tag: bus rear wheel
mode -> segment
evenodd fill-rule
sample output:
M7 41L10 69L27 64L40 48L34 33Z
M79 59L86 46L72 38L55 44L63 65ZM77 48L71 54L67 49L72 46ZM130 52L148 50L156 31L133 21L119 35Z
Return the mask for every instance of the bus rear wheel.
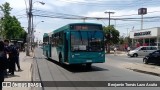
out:
M87 63L86 66L86 68L89 68L90 70L92 63Z
M63 55L59 54L59 63L62 63L62 56Z

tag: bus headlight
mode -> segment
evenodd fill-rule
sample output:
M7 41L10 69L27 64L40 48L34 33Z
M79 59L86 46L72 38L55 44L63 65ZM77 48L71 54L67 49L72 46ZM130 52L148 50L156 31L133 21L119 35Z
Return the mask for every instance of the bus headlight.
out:
M74 58L74 55L72 55L72 58Z
M103 55L105 54L101 54L101 57L105 56Z

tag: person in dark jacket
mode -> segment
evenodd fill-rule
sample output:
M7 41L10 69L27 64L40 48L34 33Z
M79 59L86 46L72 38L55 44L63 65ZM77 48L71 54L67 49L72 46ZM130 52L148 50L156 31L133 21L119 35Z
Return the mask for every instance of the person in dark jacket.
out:
M7 78L7 69L10 69L9 68L9 51L10 53L9 46L9 40L5 39L7 40L4 40L4 47L5 45L4 50L6 55L5 55L7 59L7 68L5 71L5 75Z
M0 41L0 90L2 90L2 83L4 80L4 73L7 67L7 61L6 63L7 60L6 55L4 49L4 45L3 41Z
M10 51L9 54L9 69L10 75L14 75L15 67L15 63L17 58L16 54L17 55L15 44L14 46L13 44L9 46Z
M18 71L22 71L20 67L19 58L19 47L15 44L17 44L16 40L14 43L14 46L15 50L14 48L15 52L14 50L15 58L15 72L16 70L16 64L18 68Z

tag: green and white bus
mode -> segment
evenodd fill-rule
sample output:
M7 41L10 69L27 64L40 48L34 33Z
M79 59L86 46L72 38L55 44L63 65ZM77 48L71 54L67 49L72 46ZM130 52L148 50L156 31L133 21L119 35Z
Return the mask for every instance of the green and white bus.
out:
M71 23L53 31L53 32L47 34L47 36L45 32L44 37L44 41L46 41L46 44L45 44L43 49L44 53L45 56L52 59L57 61L63 64L86 64L88 68L89 67L90 67L92 63L103 63L105 62L105 58L104 39L104 35L103 31L102 26L101 24L91 23Z

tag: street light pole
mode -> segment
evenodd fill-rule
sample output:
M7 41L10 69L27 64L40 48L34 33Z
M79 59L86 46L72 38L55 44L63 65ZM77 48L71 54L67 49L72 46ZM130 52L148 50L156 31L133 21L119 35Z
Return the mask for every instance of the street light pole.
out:
M110 53L110 41L111 33L109 28L109 37L108 41L109 39L108 49L108 53ZM109 19L108 17L109 21L109 25L108 25L110 28L110 14L114 14L114 12L109 12L111 11L107 12L104 12L109 14Z

